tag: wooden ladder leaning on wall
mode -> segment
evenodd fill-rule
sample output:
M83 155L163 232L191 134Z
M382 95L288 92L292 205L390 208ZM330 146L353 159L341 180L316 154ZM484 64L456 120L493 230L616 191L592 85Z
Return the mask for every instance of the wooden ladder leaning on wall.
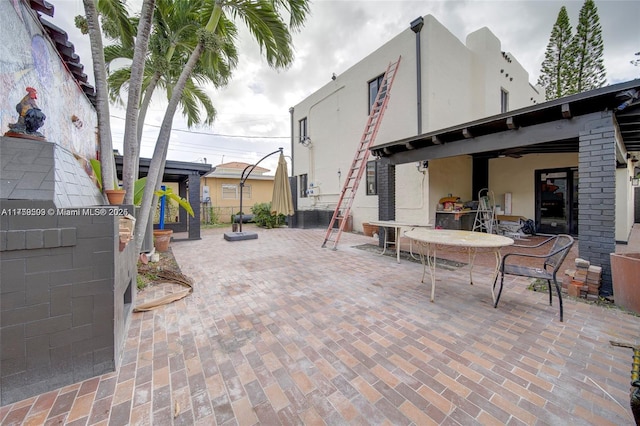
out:
M336 250L339 240L348 221L352 205L370 153L369 149L374 142L387 105L392 85L401 60L401 55L397 61L389 63L380 85L376 98L373 104L362 136L342 188L337 205L325 235L322 247L326 247L327 242L333 242L333 250ZM337 220L338 226L334 228Z

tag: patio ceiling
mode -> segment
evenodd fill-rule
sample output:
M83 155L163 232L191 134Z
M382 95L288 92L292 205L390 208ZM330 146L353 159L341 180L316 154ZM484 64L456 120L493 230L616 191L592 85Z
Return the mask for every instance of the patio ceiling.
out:
M370 149L375 156L389 158L393 165L417 161L449 157L464 154L479 157L518 156L537 153L545 153L578 152L579 134L587 120L592 120L598 117L598 113L613 111L619 125L620 133L625 152L640 153L640 80L633 80L628 82L617 84L478 120L444 129L374 146ZM618 162L626 162L625 155L618 155Z

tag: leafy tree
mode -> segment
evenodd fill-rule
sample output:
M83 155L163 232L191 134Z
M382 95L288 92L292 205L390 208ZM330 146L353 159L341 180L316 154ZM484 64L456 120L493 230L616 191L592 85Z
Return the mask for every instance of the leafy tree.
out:
M572 54L571 50L572 30L566 8L562 6L552 30L549 42L547 46L538 81L538 85L542 86L546 91L546 99L549 100L561 97L567 95L570 91L570 81L572 77Z
M602 37L602 33L596 6L593 0L586 0L580 11L578 24L576 28L576 33L573 37L571 43L571 49L573 56L573 60L572 67L573 71L570 83L570 93L577 93L602 87L606 82L606 72L603 57L603 51L604 47Z

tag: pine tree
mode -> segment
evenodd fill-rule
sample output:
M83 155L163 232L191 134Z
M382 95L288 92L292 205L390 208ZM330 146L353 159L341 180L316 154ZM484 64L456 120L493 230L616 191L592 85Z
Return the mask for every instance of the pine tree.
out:
M555 99L564 96L569 93L571 76L572 72L571 50L572 30L566 8L562 5L556 21L552 29L550 39L546 49L544 60L542 64L539 78L537 84L546 89L546 100Z
M606 72L603 57L603 44L601 26L599 22L599 18L595 4L593 0L586 0L580 11L578 24L576 28L576 33L573 37L571 42L572 60L572 73L570 85L570 93L579 93L604 86L606 82Z

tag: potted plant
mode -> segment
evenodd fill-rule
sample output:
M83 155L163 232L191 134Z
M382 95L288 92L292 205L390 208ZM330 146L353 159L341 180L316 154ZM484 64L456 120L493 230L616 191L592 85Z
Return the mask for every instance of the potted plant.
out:
M100 161L95 159L91 159L90 162L95 176L97 180L98 187L106 196L108 200L111 205L117 205L122 204L125 196L126 192L125 190L119 187L118 182L114 182L114 189L110 190L103 190L102 183L101 165Z
M162 252L166 252L169 248L173 230L169 229L164 229L164 218L161 213L159 229L155 229L153 232L154 238L154 245L157 251ZM155 192L158 197L164 197L168 200L172 200L177 202L179 206L185 209L189 215L194 216L193 210L189 202L184 198L173 192L172 188L163 186L162 189Z

